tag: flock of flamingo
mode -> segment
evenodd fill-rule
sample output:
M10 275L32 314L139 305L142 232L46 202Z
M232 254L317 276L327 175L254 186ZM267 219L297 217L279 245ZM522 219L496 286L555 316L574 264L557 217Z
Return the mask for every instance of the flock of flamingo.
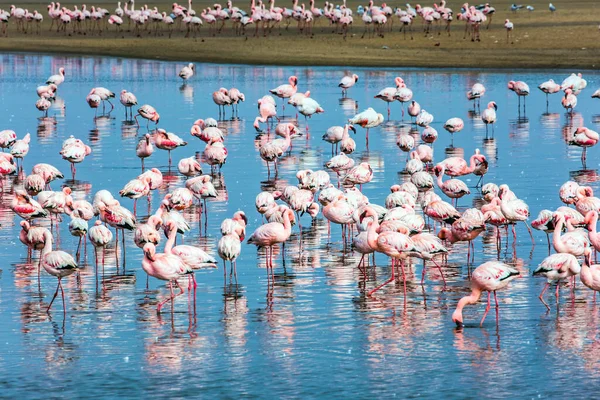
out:
M231 20L231 31L238 35L245 35L248 27L254 24L254 36L259 36L259 29L264 37L271 34L275 28L281 35L281 25L287 30L294 22L299 33L311 35L317 20L326 19L333 33L343 34L345 39L354 22L354 15L360 19L364 28L361 38L377 36L383 37L385 32L393 32L395 19L405 39L408 31L412 41L414 20L419 19L426 36L444 33L451 36L451 24L454 19L465 23L464 38L470 37L472 41L480 41L480 30L484 24L488 30L496 10L488 3L476 6L464 3L456 14L446 5L446 1L423 7L418 3L414 8L408 2L403 10L401 7L393 8L384 2L378 6L371 0L367 6L358 6L354 13L346 4L346 0L339 5L326 1L323 8L316 8L314 0L309 0L309 5L293 0L291 8L276 7L275 0L267 2L252 0L248 11L238 8L229 0L224 6L218 3L197 13L192 6L192 0L188 0L187 7L174 2L168 12L146 5L136 9L135 0L125 1L122 8L120 1L112 14L108 9L97 6L88 7L85 3L80 8L76 5L71 9L53 1L48 6L48 16L51 20L50 31L56 26L56 31L66 34L101 34L108 29L109 24L115 26L116 32L121 33L124 25L136 36L143 34L168 34L170 38L174 29L186 32L185 37L196 37L204 25L208 26L208 34L213 36L226 32L226 21ZM7 29L10 19L14 19L17 32L41 34L42 13L10 5L10 11L0 10L0 19L3 35L7 35ZM515 26L507 18L504 22L508 42ZM555 8L551 7L549 11L554 12Z
M434 146L439 134L431 125L435 117L413 100L413 91L397 76L393 86L381 90L373 96L386 103L390 115L390 104L400 101L403 121L406 113L411 123L422 129L420 137L406 133L399 134L395 143L408 155L405 170L411 176L409 181L391 186L391 192L379 205L362 194L362 187L372 181L375 172L368 162L356 163L351 154L356 150L356 127L364 128L367 148L369 130L383 123L385 116L370 107L348 119L345 125L329 127L321 139L331 145L332 158L324 164L325 170L301 170L296 173L298 184L270 192L265 190L256 196L256 210L266 223L255 228L246 241L265 251L265 264L270 285L274 282L273 261L276 247L285 246L297 223L302 238L302 218L306 214L313 219L321 217L341 228L343 244L362 255L358 268L367 280L367 269L374 266L376 252L391 258L390 278L367 293L372 297L386 285L395 281L400 270L406 299L407 268L413 268L412 259L423 259L421 285L425 278L428 265L437 268L446 287L442 266L454 242L468 242L467 265L472 262L475 239L490 225L496 229L498 260L485 262L471 273L472 293L460 300L452 317L457 326L463 324L462 308L478 301L483 292L488 292L487 306L481 324L490 310L492 292L498 309L497 291L519 276L519 270L500 261L501 229L512 229L513 247L517 240L515 225L522 222L534 238L527 222L530 216L529 206L505 184L482 183L490 165L478 149L468 160L454 155L434 164ZM126 259L126 231L132 231L134 244L143 251L142 268L148 276L168 282L170 295L157 304L157 313L168 302L185 292L178 279L188 277L188 291L196 287L195 271L218 267L217 259L208 253L215 251L223 263L224 280L228 280L226 262L230 264L230 278L237 281L236 260L240 255L248 226L246 213L240 210L221 223L221 237L216 247L208 252L193 244L183 244L183 237L192 228L182 213L197 201L200 219L208 215L208 200L217 196L212 180L220 174L229 154L225 145L226 134L212 118L196 120L190 130L190 136L207 144L201 155L178 160L177 169L186 178L185 186L171 190L144 222L137 220L137 201L162 186L163 176L157 168L146 169L145 162L158 149L170 152L188 144L184 139L158 126L160 119L158 111L149 104L139 105L133 93L122 89L119 98L128 120L146 119L148 132L141 135L136 152L141 161L142 174L123 185L119 195L134 200L133 212L126 208L108 190L98 190L91 200L74 200L67 185L58 191L51 190L50 183L65 177L57 167L44 163L34 165L29 176L14 187L11 209L22 218L20 240L31 252L39 250L38 275L42 268L59 281L48 311L60 290L66 314L62 279L78 272L81 246L89 241L95 250L97 275L99 263L104 269L104 249L114 241L111 228L115 230L116 264ZM556 284L557 298L561 281L579 276L584 285L595 291L600 290L600 265L592 265L592 251L600 249L600 234L596 231L600 202L590 187L567 181L557 194L564 205L554 210L542 210L530 226L547 234L549 254L553 246L556 253L548 256L533 273L546 276L547 284L539 296L547 307L543 295L551 284ZM291 76L286 83L275 88L257 101L259 111L253 125L261 138L259 154L276 176L278 159L291 152L294 140L310 135L308 125L303 133L295 123L281 122L276 97L307 117L325 112L309 91L299 92L299 78ZM0 131L0 148L10 151L0 153L0 173L3 177L16 172L29 150L30 134L19 140L13 130ZM572 74L560 84L550 80L538 86L547 95L563 92L561 103L571 113L587 83L580 74ZM70 165L73 179L76 173L76 164L83 162L92 149L81 140L72 136L64 140L60 154ZM60 86L66 83L66 70L61 68L44 85L37 87L37 108L46 113ZM456 203L471 190L460 178L470 174L478 176L485 205L458 212ZM237 88L220 88L211 95L222 116L230 106L232 115L246 97ZM69 217L69 232L80 240L74 256L53 246L64 213ZM587 149L600 141L599 134L585 127L577 127L567 139L569 145L581 147L584 163ZM91 88L86 100L90 107L97 109L106 102L112 111L115 92L102 87ZM491 100L481 114L482 121L494 132L497 104ZM477 107L487 90L481 83L475 83L465 96ZM354 74L342 77L338 85L344 95L356 87L361 78ZM508 86L524 103L530 87L523 81L509 81ZM451 118L442 125L450 135L458 134L465 126L461 118ZM189 63L178 75L183 80L193 79L196 67ZM161 240L161 228L167 239L163 252L156 252ZM50 218L50 229L34 223ZM211 167L211 174L203 174L202 161ZM591 96L600 97L600 89ZM182 244L176 245L178 233Z

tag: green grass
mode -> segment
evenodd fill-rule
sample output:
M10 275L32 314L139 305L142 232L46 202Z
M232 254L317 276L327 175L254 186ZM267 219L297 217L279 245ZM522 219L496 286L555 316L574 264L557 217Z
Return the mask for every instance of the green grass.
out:
M127 21L121 34L117 34L112 26L100 36L74 34L66 37L63 33L49 32L50 20L46 12L46 3L16 3L21 7L42 12L45 18L41 35L16 33L15 22L11 21L7 38L0 38L0 51L50 52L87 55L104 55L154 59L233 63L294 65L319 65L420 67L551 68L595 68L600 65L600 33L596 16L600 14L600 3L595 0L565 1L553 2L559 10L552 15L548 10L548 1L535 0L529 3L537 9L533 13L524 10L514 13L509 10L510 0L504 0L491 3L497 10L489 30L482 28L481 43L463 39L464 23L455 20L452 24L452 37L443 33L426 38L422 32L420 19L416 19L413 26L414 40L406 40L398 30L400 25L396 19L393 32L386 32L384 38L362 38L363 24L357 15L346 40L340 35L333 34L326 19L319 20L313 30L313 36L298 35L294 21L288 31L281 29L281 36L276 28L270 37L253 37L254 26L247 30L247 36L235 36L227 23L225 31L215 37L209 36L207 27L203 27L197 38L184 38L185 32L175 31L170 39L166 33L158 36L146 31L139 38L127 31ZM503 26L505 17L514 21L513 44L506 43L506 32ZM193 4L197 12L214 3L204 0ZM160 11L170 11L170 3L149 3L150 7L158 6ZM110 12L114 10L116 2L101 2ZM461 3L452 1L449 5L457 14ZM348 3L354 11L360 2L353 0ZM233 2L238 6L249 8L245 3ZM279 6L290 6L291 2L278 3Z

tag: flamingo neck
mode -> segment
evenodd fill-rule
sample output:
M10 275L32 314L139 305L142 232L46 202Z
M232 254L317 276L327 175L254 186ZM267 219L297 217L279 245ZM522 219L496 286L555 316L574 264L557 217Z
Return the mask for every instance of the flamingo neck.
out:
M373 217L373 222L368 226L367 235L367 242L369 246L373 249L377 249L377 240L379 235L377 232L377 230L379 226L378 220L376 215L371 217Z
M177 228L172 228L174 229L170 229L168 235L168 239L165 245L164 252L167 254L171 254L172 249L174 245L177 233Z
M553 238L552 242L555 249L555 250L560 252L562 250L563 246L561 239L561 233L564 223L564 219L560 217L555 225L555 228L553 234Z
M42 258L46 255L52 251L52 236L49 232L45 232L44 237L45 241L44 246L42 250L41 255Z
M452 317L454 321L459 321L462 323L463 318L462 317L462 312L463 308L467 305L474 304L480 299L482 291L477 287L473 287L471 294L460 299L454 312Z

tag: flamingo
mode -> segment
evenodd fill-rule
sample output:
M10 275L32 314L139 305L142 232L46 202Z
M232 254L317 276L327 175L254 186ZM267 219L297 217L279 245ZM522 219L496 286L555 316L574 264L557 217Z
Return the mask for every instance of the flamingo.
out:
M585 250L590 247L589 238L578 231L567 232L561 235L563 227L565 223L565 215L561 212L554 212L553 217L554 229L552 242L555 250L559 253L567 253L577 257L585 255Z
M506 42L508 43L512 34L512 32L514 28L514 24L509 19L505 19L504 26L507 32L507 37ZM511 44L514 44L514 42L511 42Z
M147 120L147 128L150 121L154 122L157 126L159 121L160 117L159 113L157 112L155 108L147 104L143 104L137 111L137 113L134 118L138 127L139 127L139 122L137 119L138 115Z
M518 98L519 103L518 105L520 111L520 101L521 97L523 97L524 103L524 111L526 106L525 101L525 97L529 95L530 91L529 87L525 82L521 81L512 81L512 80L508 82L508 89L515 92Z
M193 63L189 63L188 65L183 67L179 73L178 75L184 82L189 79L194 75L195 71L195 67Z
M63 251L58 250L52 251L52 245L53 239L50 232L46 231L44 234L44 245L41 256L41 266L50 274L58 278L58 283L57 288L49 305L48 306L47 311L48 313L60 289L63 303L63 312L66 316L66 307L64 295L64 291L62 287L62 279L74 273L78 270L77 264L71 255Z
M104 269L105 250L108 245L112 240L113 236L111 231L107 227L102 224L103 221L97 220L94 225L89 229L88 233L88 237L90 241L94 247L95 257L95 265L97 270L98 264L98 248L102 248L102 264Z
M155 246L151 243L147 243L143 248L144 254L142 261L142 268L149 276L169 282L170 296L157 304L157 314L160 314L161 310L165 303L170 300L173 306L174 299L185 292L177 280L180 277L194 273L193 269L179 257L175 255L166 253L161 253L157 254ZM177 285L180 291L176 296L173 291L173 281Z
M560 84L556 83L551 79L545 82L544 82L538 86L539 89L546 94L546 105L548 110L548 106L549 100L548 98L549 94L553 94L558 93L561 89Z
M151 142L151 137L149 134L145 134L143 138L138 142L136 149L136 155L141 159L142 167L142 172L144 172L144 159L152 155L154 148Z
M558 303L559 295L559 282L570 277L574 277L580 273L581 267L575 256L568 253L558 253L546 257L538 267L534 270L533 275L542 275L546 277L547 281L539 297L543 304L549 309L548 305L544 300L543 295L552 283L556 283L556 300Z
M395 280L395 276L396 262L399 262L402 270L404 286L404 293L406 299L406 276L404 268L404 261L409 255L418 251L418 250L408 235L393 231L389 231L378 233L377 232L379 226L377 214L374 209L370 207L366 207L360 217L361 224L366 216L373 218L367 225L367 242L370 247L376 251L384 254L392 258L392 269L390 278L367 294L371 296L386 285Z
M561 101L562 106L566 109L567 112L571 114L573 113L573 109L576 107L577 103L577 98L573 93L572 89L569 88L565 90L565 94L562 100Z
M179 147L182 147L188 145L185 141L175 134L167 131L161 128L160 128L155 131L154 138L154 144L158 149L167 150L169 155L169 165L171 165L171 151Z
M120 101L121 103L125 108L126 113L125 118L127 119L128 115L127 111L129 110L130 115L132 115L132 107L138 104L136 96L132 93L127 91L128 90L123 89L120 94Z
M389 119L390 113L390 103L395 101L395 96L399 88L405 86L403 79L400 77L395 77L395 83L396 87L388 87L383 89L376 95L374 97L382 100L387 103L388 117Z
M501 185L499 188L499 196L501 200L501 204L500 204L502 212L507 219L511 222L513 234L513 240L516 240L515 224L519 221L523 221L528 229L533 245L536 245L530 228L526 221L530 214L528 205L523 201L519 199L512 193L507 185Z
M193 157L185 158L181 159L178 163L178 171L183 175L187 177L192 177L198 175L202 175L202 171L200 163L195 159L197 158Z
M597 132L594 131L585 127L579 127L574 131L571 140L570 138L568 144L584 148L581 157L583 164L586 160L586 154L587 148L596 145L600 139L600 137Z
M247 243L256 245L258 247L267 247L266 265L268 276L270 271L270 277L274 282L273 263L272 265L273 246L280 243L284 243L291 236L291 220L294 218L292 210L288 209L283 214L283 224L277 222L273 222L262 225L254 231L247 241Z
M231 232L222 236L219 240L217 247L219 257L223 260L224 278L226 280L226 261L229 261L231 266L231 272L234 276L237 282L237 278L236 259L240 256L241 250L241 239L235 231L231 231Z
M594 303L596 300L596 292L600 290L600 265L592 265L589 252L585 258L580 273L580 279L583 284L594 291Z
M451 135L452 139L452 144L453 142L453 134L457 132L460 132L464 127L464 121L460 118L454 117L456 118L451 118L445 122L444 127L444 129L448 131Z
M457 179L451 179L444 182L442 181L442 177L445 171L445 166L443 165L439 166L439 165L434 168L435 175L437 176L437 184L444 194L453 199L453 201L458 199L470 193L470 191L464 182Z
M342 88L342 95L348 94L347 93L348 89L355 85L358 81L359 79L358 75L354 74L350 75L345 75L340 81L338 85L338 87Z
M488 298L486 310L480 323L481 327L491 307L491 294L493 291L496 304L496 311L499 307L496 295L496 291L505 287L514 279L520 275L519 271L501 262L492 261L479 265L473 272L471 279L471 294L460 299L458 303L457 307L452 316L452 320L456 323L459 328L463 326L463 318L462 311L465 306L471 304L475 304L480 298L483 291L488 291Z
M59 86L64 82L65 78L65 68L61 67L59 69L59 73L57 74L52 75L47 79L46 84L51 85L49 84L53 84L58 87Z
M497 107L496 103L493 101L488 103L487 108L483 111L481 116L482 120L485 124L486 128L486 137L488 133L488 125L491 124L492 126L492 137L494 133L494 125L497 119L496 114Z
M368 146L369 129L375 127L379 126L384 120L383 114L377 113L373 108L369 108L349 119L348 122L353 125L359 125L362 127L367 129L366 136L366 141Z
M289 84L283 84L273 89L269 90L270 93L282 99L283 106L282 110L285 111L285 99L288 99L294 95L297 91L298 78L295 76L290 76L288 79Z

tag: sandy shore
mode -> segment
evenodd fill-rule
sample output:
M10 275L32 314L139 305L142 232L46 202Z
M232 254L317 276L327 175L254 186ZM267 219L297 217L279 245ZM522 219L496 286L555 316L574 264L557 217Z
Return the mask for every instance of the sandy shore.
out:
M358 16L346 39L334 33L326 20L319 20L311 35L299 35L294 22L288 30L275 28L269 37L254 36L254 29L249 29L246 36L235 36L227 24L225 32L214 37L209 35L207 27L203 27L197 38L184 38L185 33L175 30L169 39L167 32L144 32L137 38L125 26L123 32L116 33L113 26L101 35L67 34L47 31L50 25L49 17L45 18L40 35L17 33L11 20L8 38L0 38L0 51L12 51L114 56L153 59L224 63L285 65L324 65L386 67L419 67L593 69L600 66L600 34L595 16L600 10L600 2L584 0L563 5L552 15L547 8L547 2L538 0L531 3L537 8L534 12L521 11L517 13L509 12L509 1L498 1L493 4L498 10L494 16L490 29L482 29L482 42L472 42L464 37L464 22L453 21L450 37L444 31L425 37L418 19L413 26L413 40L399 32L399 24L396 20L392 31L385 32L384 37L360 38L365 28ZM503 22L505 18L510 18L516 26L511 41L507 43ZM29 9L46 10L43 3L29 3ZM167 10L170 6L161 3L156 6L161 10ZM112 9L114 3L108 3L105 7ZM449 4L458 11L458 4ZM194 3L196 10L203 5Z

